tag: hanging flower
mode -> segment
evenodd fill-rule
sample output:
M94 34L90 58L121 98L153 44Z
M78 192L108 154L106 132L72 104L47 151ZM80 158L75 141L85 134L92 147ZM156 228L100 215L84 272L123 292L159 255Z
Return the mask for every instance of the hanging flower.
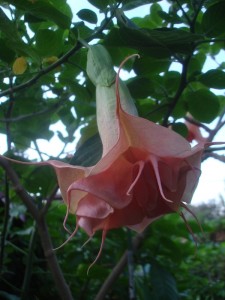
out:
M103 145L103 156L95 166L89 167L80 167L53 160L39 164L48 164L54 167L57 175L59 185L64 201L67 206L67 212L64 222L65 229L68 213L76 214L76 227L74 231L66 242L72 238L81 226L91 238L97 230L102 230L102 241L99 253L94 263L100 255L103 246L107 231L125 226L140 233L153 221L166 214L177 212L183 216L180 207L189 210L185 204L190 202L199 179L201 158L204 148L204 143L200 143L192 148L184 138L171 130L134 115L137 112L126 86L119 79L120 69L129 57L123 61L116 75L113 70L112 64L108 57L107 52L101 45L90 47L89 54L89 71L96 68L99 62L99 71L91 78L96 85L97 117L99 131ZM96 74L101 73L101 78Z
M108 230L125 226L138 232L142 231L153 221L166 214L177 212L181 214L180 207L188 209L185 204L190 202L199 179L201 158L204 147L203 142L192 148L190 144L182 137L171 130L126 112L126 103L121 107L119 76L120 68L114 84L109 85L110 93L114 87L114 99L111 94L110 99L97 97L97 111L98 125L103 143L103 156L95 166L88 168L77 167L54 161L47 162L55 168L63 198L68 208L68 212L75 214L77 224L74 232L69 239L75 234L79 227L83 228L91 238L97 230L102 230L102 243L96 261L100 254ZM109 114L107 108L113 110L111 114L114 118L105 120L105 115ZM108 121L108 127L103 123ZM107 96L106 89L103 93ZM114 106L110 103L114 101Z

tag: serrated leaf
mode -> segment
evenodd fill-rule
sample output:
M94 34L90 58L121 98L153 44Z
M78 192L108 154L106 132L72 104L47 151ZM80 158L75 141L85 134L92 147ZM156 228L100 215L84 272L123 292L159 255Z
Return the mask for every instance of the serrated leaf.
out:
M224 89L225 87L225 72L224 72L221 70L212 69L203 74L198 77L199 81L208 87L218 89Z
M87 9L84 9L80 10L77 14L80 19L88 22L92 24L96 24L98 19L97 20L97 15L91 10Z
M205 123L209 123L211 122L218 116L220 108L220 103L218 97L214 94L208 90L204 89L199 89L199 90L186 93L185 95L186 103L187 101L188 110L190 113L197 121Z
M203 28L205 32L208 36L213 37L224 36L225 32L224 33L225 23L225 17L224 19L225 11L225 2L223 1L219 1L209 7L206 11L203 16L202 23Z
M26 71L27 67L27 62L25 58L26 57L18 57L14 62L12 68L14 74L16 75L20 75L24 73Z

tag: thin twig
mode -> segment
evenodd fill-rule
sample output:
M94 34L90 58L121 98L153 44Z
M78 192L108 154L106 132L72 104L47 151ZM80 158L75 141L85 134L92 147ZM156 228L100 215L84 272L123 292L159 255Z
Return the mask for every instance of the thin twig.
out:
M51 239L47 225L45 219L44 215L43 217L40 217L37 223L38 230L41 241L42 247L44 251L44 254L55 283L55 285L62 300L73 300L73 297L69 288L66 282L60 267L56 256L54 250L53 252L53 247Z
M210 142L211 140L212 142L214 138L218 132L225 124L225 119L223 122L223 118L225 114L225 107L221 114L215 127L213 130L211 130L210 134L207 140Z
M183 65L180 82L178 89L173 99L173 100L169 106L166 114L165 115L163 122L163 126L167 127L168 125L168 120L171 114L175 108L176 105L179 99L187 85L187 77L188 65L190 60L192 56L190 55L188 55L185 60L184 59Z
M56 194L59 188L58 185L58 183L53 189L49 196L48 197L46 203L42 208L40 212L40 215L44 216L47 212L51 204L53 199L55 199Z
M8 118L0 119L0 122L8 123L15 122L24 121L26 119L32 118L38 116L51 112L58 109L64 103L65 103L64 99L61 99L60 101L48 108L46 108L42 110L32 113L26 115L22 115L17 117L12 118Z
M29 289L31 278L32 273L33 259L34 253L37 237L37 231L36 224L34 224L33 230L30 238L29 249L28 254L26 260L26 268L24 277L23 282L21 297L21 300L26 300L28 299Z
M210 133L211 131L211 129L207 126L206 125L195 120L187 116L183 118L190 123L202 128L206 131Z
M182 12L187 21L189 25L191 25L191 21L189 17L182 6L179 0L176 0L178 6Z
M134 262L133 255L134 255L132 242L131 231L128 227L127 231L128 239L127 262L128 267L129 281L129 300L135 300L136 298L135 288L134 275Z
M12 167L10 162L2 156L0 154L0 165L4 168L7 173L8 176L12 182L14 187L15 192L17 193L24 203L28 209L32 216L35 220L38 220L38 210L34 203L34 200L27 192L23 187L20 182L18 177L16 173Z
M126 250L117 264L111 272L108 277L105 281L98 293L95 299L96 300L103 300L106 298L105 297L115 282L126 266L127 262L127 252ZM146 234L147 230L145 230L141 233L136 235L132 242L133 252L135 253L140 246Z
M213 158L218 160L224 163L225 163L225 156L223 155L219 155L215 153L211 153L210 152L209 157L213 157Z
M1 234L1 238L0 253L0 273L2 273L2 270L4 261L5 245L7 236L9 217L9 209L10 205L9 192L9 184L6 172L5 173L5 202L4 211L3 226Z
M190 27L190 32L193 33L195 32L195 25L199 12L200 12L205 1L206 0L201 0L198 7L195 12L193 19L191 20Z
M209 147L211 148L207 148L203 151L207 153L208 152L220 151L224 151L225 149L225 147Z

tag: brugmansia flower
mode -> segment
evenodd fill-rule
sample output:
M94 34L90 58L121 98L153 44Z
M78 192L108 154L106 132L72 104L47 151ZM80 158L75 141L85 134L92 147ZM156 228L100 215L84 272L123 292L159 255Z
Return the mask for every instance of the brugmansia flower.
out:
M139 232L143 231L149 224L161 216L170 213L179 212L182 216L181 207L188 209L185 204L190 202L199 179L201 158L204 147L203 143L191 148L190 144L182 137L171 130L134 115L129 114L126 110L126 103L121 105L120 91L122 88L119 83L119 70L115 82L104 89L104 93L99 92L97 96L97 111L98 125L103 144L103 156L95 166L89 168L79 167L55 161L47 162L55 168L63 198L68 208L68 213L76 214L76 229L69 239L74 235L79 227L83 228L91 238L97 230L102 230L102 243L100 253L108 230L125 226ZM105 115L115 116L105 120ZM108 127L103 123L108 122ZM99 98L98 95L106 95ZM102 47L97 49L102 51ZM110 99L106 98L108 94ZM106 111L107 109L113 112Z
M204 148L204 143L200 143L192 148L186 140L175 132L137 116L137 112L126 86L119 79L120 68L117 74L113 71L112 63L106 50L101 45L91 46L89 51L88 74L96 86L97 116L98 126L103 146L103 156L95 166L89 167L80 167L53 160L39 164L48 164L54 167L57 175L59 185L64 201L67 206L67 212L64 223L65 229L68 213L76 214L76 228L67 241L72 238L81 226L91 238L97 230L102 230L102 241L99 253L95 261L100 255L107 231L125 226L140 233L153 221L166 214L177 212L182 216L181 207L188 209L185 203L190 202L199 179L201 158Z

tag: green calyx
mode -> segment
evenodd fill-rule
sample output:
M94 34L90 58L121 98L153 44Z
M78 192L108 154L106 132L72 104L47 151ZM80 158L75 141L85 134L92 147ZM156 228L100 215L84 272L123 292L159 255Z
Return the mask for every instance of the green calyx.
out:
M110 56L104 46L103 46L99 44L95 45L89 47L87 58L87 73L90 79L96 87L97 85L109 87L115 82L116 74L116 73L113 68L113 63Z

